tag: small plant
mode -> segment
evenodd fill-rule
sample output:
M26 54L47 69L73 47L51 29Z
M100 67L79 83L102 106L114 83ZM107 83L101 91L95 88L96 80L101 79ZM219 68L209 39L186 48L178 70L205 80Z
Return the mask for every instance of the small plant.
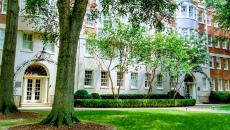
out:
M90 97L87 91L85 90L80 90L76 91L74 95L74 99L90 99Z
M97 93L92 93L91 95L93 99L101 99L101 96Z

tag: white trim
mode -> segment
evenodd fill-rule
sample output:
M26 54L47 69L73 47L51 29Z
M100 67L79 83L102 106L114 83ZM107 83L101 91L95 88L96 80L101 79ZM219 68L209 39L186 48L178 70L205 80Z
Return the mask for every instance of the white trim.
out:
M209 53L212 57L213 56L225 58L230 58L230 55L221 54Z

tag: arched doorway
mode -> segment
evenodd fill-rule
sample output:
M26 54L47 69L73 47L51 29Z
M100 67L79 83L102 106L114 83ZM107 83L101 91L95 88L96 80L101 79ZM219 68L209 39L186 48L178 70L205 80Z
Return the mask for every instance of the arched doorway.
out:
M195 81L193 76L189 74L186 74L184 80L184 94L185 98L194 98L195 99L196 98Z
M40 64L33 64L29 66L28 66L24 73L24 87L23 92L24 92L23 96L23 100L22 103L25 104L45 103L47 103L48 87L49 77L47 69L42 65Z

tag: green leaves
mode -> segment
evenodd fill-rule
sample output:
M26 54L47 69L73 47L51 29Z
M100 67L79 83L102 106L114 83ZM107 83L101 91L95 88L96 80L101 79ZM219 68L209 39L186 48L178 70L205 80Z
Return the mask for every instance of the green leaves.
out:
M145 24L153 26L157 29L163 29L164 26L163 21L166 22L170 22L173 18L174 13L177 7L175 2L174 2L170 0L103 0L101 2L103 9L103 13L106 14L117 14L123 16L128 16L130 21L133 25L140 26L141 23L145 23Z

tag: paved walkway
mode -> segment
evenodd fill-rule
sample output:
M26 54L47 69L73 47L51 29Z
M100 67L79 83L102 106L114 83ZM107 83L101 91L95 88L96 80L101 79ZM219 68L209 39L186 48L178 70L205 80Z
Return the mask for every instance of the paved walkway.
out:
M224 110L215 110L216 105L217 106L221 106L221 104L197 104L196 106L186 107L168 107L154 108L156 107L152 108L75 108L75 110L144 110L142 109L149 110L159 109L162 110L180 110L185 111L200 112L204 112L217 113L230 114L230 111ZM18 108L21 110L51 110L51 107L24 107L22 108ZM224 105L223 103L222 105Z

